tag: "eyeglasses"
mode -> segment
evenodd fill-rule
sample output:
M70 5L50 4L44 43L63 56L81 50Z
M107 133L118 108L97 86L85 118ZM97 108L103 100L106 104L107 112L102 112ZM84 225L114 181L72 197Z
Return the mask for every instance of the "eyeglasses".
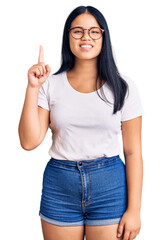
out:
M67 30L71 33L71 35L72 37L76 39L80 39L84 36L85 30L88 30L88 33L91 38L95 40L96 40L102 37L104 30L98 27L92 27L89 29L85 29L81 27L74 27Z

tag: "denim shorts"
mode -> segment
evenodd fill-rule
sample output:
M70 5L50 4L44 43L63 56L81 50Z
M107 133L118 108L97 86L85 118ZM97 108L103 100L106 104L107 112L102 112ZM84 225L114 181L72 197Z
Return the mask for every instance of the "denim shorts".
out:
M78 226L86 224L91 226L116 224L120 222L122 216L127 209L128 199L125 165L118 155L110 157L104 157L88 160L82 160L74 161L51 158L48 162L43 173L42 192L40 204L39 216L46 222L60 226Z

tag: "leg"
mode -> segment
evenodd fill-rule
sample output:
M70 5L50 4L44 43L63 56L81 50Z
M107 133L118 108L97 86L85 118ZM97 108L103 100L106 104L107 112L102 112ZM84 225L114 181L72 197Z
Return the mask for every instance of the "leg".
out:
M89 226L85 225L86 239L87 240L100 240L98 239L103 240L122 240L122 236L119 238L117 238L117 229L119 224L114 224L112 225L93 226Z
M91 201L86 207L87 214L85 222L86 226L85 227L86 240L122 240L122 237L118 238L117 235L118 226L121 218L127 207L127 188L125 171L125 167L121 159L118 157L112 161L106 158L102 160L104 165L98 165L97 171L89 171L91 188Z
M67 226L69 227L58 226L47 222L41 219L42 230L44 238L44 240L84 240L84 226Z

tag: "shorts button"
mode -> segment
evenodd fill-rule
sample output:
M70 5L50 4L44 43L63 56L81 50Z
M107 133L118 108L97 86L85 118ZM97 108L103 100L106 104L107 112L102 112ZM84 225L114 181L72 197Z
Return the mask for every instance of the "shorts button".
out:
M79 162L79 166L82 166L82 162Z

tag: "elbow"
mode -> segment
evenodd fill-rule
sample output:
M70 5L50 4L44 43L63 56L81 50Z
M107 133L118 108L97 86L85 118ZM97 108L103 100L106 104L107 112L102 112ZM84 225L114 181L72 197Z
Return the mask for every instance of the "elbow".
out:
M34 144L36 145L30 144L26 144L20 141L20 144L23 149L27 151L29 151L33 150L39 146L41 144Z
M36 148L40 145L40 142L37 141L37 143L35 139L35 141L29 141L28 139L28 141L21 136L20 131L19 133L19 138L21 147L25 150L28 151L34 150Z
M30 151L36 148L37 147L33 147L21 145L22 148L27 151Z

